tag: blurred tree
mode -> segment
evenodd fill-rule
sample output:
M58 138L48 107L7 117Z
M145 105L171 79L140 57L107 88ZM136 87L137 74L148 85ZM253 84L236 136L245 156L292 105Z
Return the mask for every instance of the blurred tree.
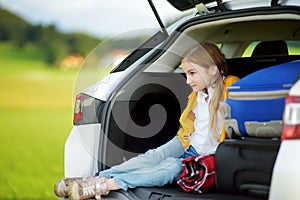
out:
M45 62L51 65L56 65L65 57L70 54L79 54L84 57L97 45L98 45L101 40L81 33L76 33L64 34L56 30L56 28L54 24L46 26L38 25L32 25L21 18L15 15L0 7L0 41L7 41L9 40L14 41L17 46L21 48L27 43L31 43L31 45L35 45L42 50L41 51L45 52L46 56Z
M65 37L66 42L69 48L69 53L73 54L76 53L81 54L79 55L85 56L102 40L97 39L87 35L80 33L72 33L70 34L66 34Z
M13 15L9 12L1 8L0 9L0 39L3 40L15 40L19 46L23 46L24 42L25 44L24 31L29 25L26 21L19 17L15 15Z
M40 42L41 39L43 34L43 26L41 25L35 25L33 26L28 26L26 30L25 29L26 33L25 31L27 41L34 42Z

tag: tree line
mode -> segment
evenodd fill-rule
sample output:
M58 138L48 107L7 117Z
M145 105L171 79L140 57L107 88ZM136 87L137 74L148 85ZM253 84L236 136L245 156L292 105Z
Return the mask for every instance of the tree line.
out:
M44 53L45 57L45 62L53 66L57 65L62 59L68 55L73 54L79 54L84 57L98 44L101 40L82 33L70 33L68 34L59 32L54 25L42 26L44 25L33 25L29 23L23 19L12 13L0 7L0 41L14 41L16 45L20 48L24 47L26 44L30 43L34 45L38 48Z

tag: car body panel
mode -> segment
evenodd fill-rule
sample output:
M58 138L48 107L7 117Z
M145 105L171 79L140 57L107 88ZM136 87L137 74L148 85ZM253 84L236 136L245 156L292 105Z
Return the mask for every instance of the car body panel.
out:
M289 92L290 95L293 96L300 96L300 81L299 79L291 89ZM299 77L300 79L300 74Z
M274 166L271 184L271 188L269 198L269 200L298 200L300 196L300 192L299 188L300 182L300 159L296 152L300 152L300 140L286 140L282 141L278 155Z
M280 200L285 199L294 200L298 200L300 196L300 192L299 188L300 182L300 160L298 155L297 157L297 152L300 152L300 139L288 139L282 141L278 155L276 159L275 165L273 170L269 200ZM300 96L300 80L298 80L290 90L288 95L295 96Z
M120 77L122 76L123 72L117 72L115 73L111 73L107 75L98 82L83 90L82 92L92 97L94 97L102 101L106 101L111 94L111 93L116 86L120 81Z
M64 157L64 162L65 164L64 169L65 177L76 177L85 176L85 177L94 175L97 171L97 156L98 152L97 151L98 147L99 135L101 131L101 124L90 124L86 125L74 126L71 131L69 135L65 144Z

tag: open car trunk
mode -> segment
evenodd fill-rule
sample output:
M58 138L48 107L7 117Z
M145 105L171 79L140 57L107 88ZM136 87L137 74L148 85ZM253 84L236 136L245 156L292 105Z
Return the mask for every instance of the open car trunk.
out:
M106 155L97 160L104 161L100 163L98 170L102 170L123 162L139 154L164 144L176 135L179 125L178 120L185 106L187 98L191 90L186 84L186 80L183 74L172 72L164 72L144 71L139 74L135 74L135 77L131 77L129 81L119 89L120 93L115 94L108 111L109 115L105 117L105 125L104 130L109 142L104 146L100 146L98 151ZM162 187L140 187L126 191L113 191L102 199L128 199L132 200L136 199L163 200L168 199L172 200L181 199L242 200L268 199L270 185L273 168L280 144L279 139L268 138L253 140L246 140L239 138L235 140L226 140L219 147L216 153L216 164L217 168L216 177L216 188L212 192L201 194L187 193L182 191L176 184L169 185ZM229 66L228 75L234 75L242 78L257 70L278 64L294 60L299 59L299 56L284 55L272 55L264 56L262 55L257 57L241 58L233 58L226 60ZM179 4L186 1L179 1L178 6L189 8L195 5L183 5ZM195 31L195 34L200 35L201 32ZM150 128L158 128L160 129L154 131ZM261 27L266 26L263 21ZM123 108L129 108L129 112Z

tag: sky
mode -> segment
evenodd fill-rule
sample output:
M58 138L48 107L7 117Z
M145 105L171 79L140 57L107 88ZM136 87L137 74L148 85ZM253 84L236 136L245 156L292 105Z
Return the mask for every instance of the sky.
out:
M66 32L82 32L99 38L115 36L130 31L134 31L144 29L150 29L159 28L158 23L149 5L147 0L131 0L127 1L123 0L0 0L0 6L23 18L27 21L34 25L38 24L47 25L54 24L59 31ZM168 3L167 0L152 0L161 18L164 23L180 16L181 12L177 10Z

